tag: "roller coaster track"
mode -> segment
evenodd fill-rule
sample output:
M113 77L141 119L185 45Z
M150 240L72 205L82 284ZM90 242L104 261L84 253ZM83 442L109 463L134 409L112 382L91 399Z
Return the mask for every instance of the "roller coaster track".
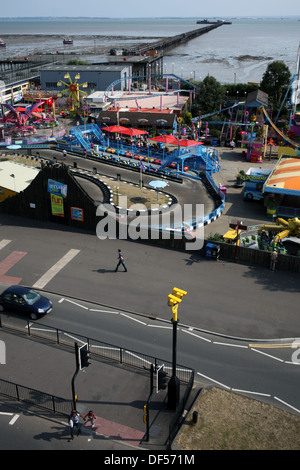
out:
M279 130L272 120L270 118L264 106L261 106L260 109L261 113L267 124L268 124L272 127L276 134L280 136L282 139L284 141L289 145L298 150L299 149L300 151L300 144L297 143L293 141Z

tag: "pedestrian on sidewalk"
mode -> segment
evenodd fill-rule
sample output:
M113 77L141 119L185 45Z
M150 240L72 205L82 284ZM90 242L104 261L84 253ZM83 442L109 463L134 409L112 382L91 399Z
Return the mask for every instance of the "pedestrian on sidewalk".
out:
M119 260L115 270L116 273L118 271L118 267L122 264L123 267L125 272L127 272L127 269L125 265L124 260L122 253L120 249L118 249L118 260Z
M64 161L66 158L67 153L65 149L63 151L63 155Z
M76 426L77 432L77 436L81 435L80 434L80 416L84 421L85 419L80 413L73 409L69 416L69 424L71 431L71 438L67 441L70 442L74 439L74 429Z
M270 269L274 271L275 269L276 263L278 258L278 254L276 248L274 248L274 249L271 253L271 260Z
M94 421L96 418L96 417L93 411L91 409L84 417L85 421L88 420L86 421L91 421L92 428L94 428Z

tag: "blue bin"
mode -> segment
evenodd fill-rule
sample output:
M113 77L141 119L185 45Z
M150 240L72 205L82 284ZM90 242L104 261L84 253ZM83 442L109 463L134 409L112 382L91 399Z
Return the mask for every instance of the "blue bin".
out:
M220 246L212 243L207 243L205 249L205 255L207 259L216 259L216 261L219 257L220 251Z

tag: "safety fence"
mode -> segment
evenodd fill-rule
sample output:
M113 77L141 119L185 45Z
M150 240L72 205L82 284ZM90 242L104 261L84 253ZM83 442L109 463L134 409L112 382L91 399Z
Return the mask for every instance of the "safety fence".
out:
M29 403L37 407L42 408L57 414L68 415L73 406L71 400L68 400L43 392L27 387L4 380L0 379L0 395L9 397L25 403Z
M73 332L69 332L36 322L27 321L13 316L8 316L0 315L0 328L24 334L25 333L32 338L38 338L47 343L69 349L73 349L76 341L79 345L88 344L91 359L109 361L144 371L150 371L151 365L155 371L162 365L169 378L172 376L172 364L167 361L138 352L93 339L87 337ZM49 409L58 413L67 413L72 405L70 401L55 397L51 395L4 381L0 381L0 394L6 395L22 401L30 401L32 404ZM192 389L194 381L194 371L190 368L177 365L176 373L181 385L185 390L185 396Z

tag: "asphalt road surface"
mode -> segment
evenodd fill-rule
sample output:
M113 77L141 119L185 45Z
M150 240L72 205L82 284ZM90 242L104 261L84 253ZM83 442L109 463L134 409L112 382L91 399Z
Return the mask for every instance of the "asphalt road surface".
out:
M34 224L29 220L23 220L7 216L1 216L0 282L8 284L18 283L112 306L147 315L169 320L172 312L167 305L167 297L175 286L188 292L179 307L179 319L182 324L192 326L204 330L244 338L292 338L300 336L300 319L296 307L299 297L298 281L300 276L294 273L273 271L257 266L249 266L223 261L207 260L197 254L154 246L146 242L134 242L126 240L99 240L95 234L80 233L76 231L63 230L53 224ZM128 272L114 272L117 262L117 249L122 248Z

